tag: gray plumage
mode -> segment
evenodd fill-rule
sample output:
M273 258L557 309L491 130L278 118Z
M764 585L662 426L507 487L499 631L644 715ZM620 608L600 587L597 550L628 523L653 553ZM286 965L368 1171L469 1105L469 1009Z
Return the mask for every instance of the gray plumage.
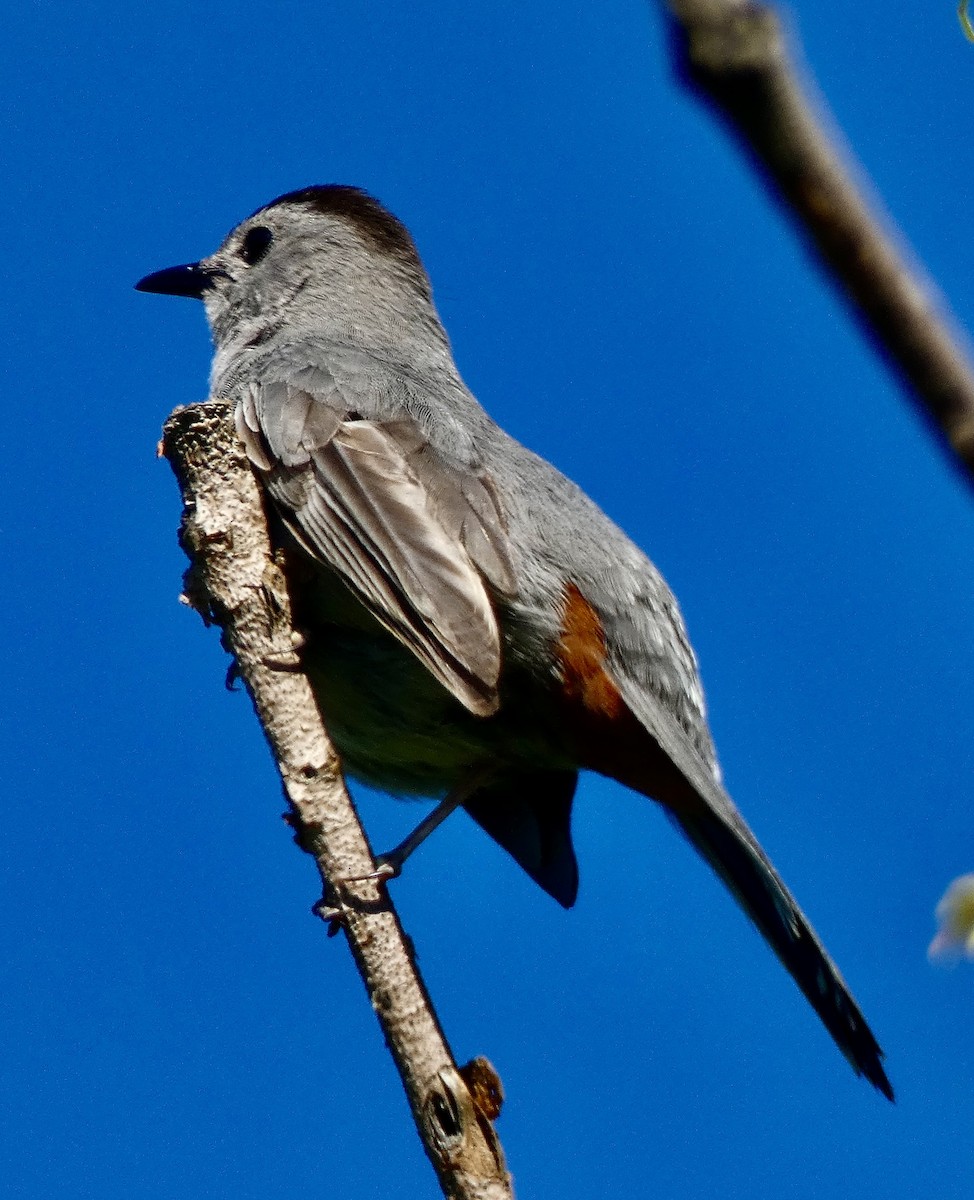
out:
M274 504L284 538L299 548L299 616L308 633L305 664L346 771L395 794L441 796L489 772L463 806L553 896L570 906L578 884L568 819L579 768L598 769L658 801L727 885L795 979L854 1068L892 1099L875 1040L835 966L721 785L694 656L676 602L651 562L571 481L504 433L483 410L460 379L418 255L405 228L370 197L350 187L318 187L282 196L238 226L210 259L148 277L140 287L203 298L216 343L211 394L234 401L238 432Z

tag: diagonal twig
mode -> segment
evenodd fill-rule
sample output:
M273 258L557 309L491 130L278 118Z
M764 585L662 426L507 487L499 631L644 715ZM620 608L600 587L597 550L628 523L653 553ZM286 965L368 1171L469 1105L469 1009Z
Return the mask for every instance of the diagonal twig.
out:
M496 1115L499 1081L483 1058L459 1070L455 1065L405 936L383 885L359 878L374 870L374 862L296 652L299 640L292 626L287 579L272 554L259 487L234 433L229 404L212 402L177 410L166 423L162 447L176 474L185 501L180 540L191 561L186 580L186 598L208 622L217 624L252 699L280 772L300 845L314 856L322 877L329 913L345 929L352 952L400 1074L420 1137L449 1200L513 1200L511 1184L491 1118Z
M804 91L777 17L769 7L746 0L663 0L671 20L675 61L685 83L716 110L733 130L769 188L789 212L850 304L874 343L905 384L919 408L953 454L969 483L974 483L974 370L946 312L937 303L931 283L914 267L869 205Z

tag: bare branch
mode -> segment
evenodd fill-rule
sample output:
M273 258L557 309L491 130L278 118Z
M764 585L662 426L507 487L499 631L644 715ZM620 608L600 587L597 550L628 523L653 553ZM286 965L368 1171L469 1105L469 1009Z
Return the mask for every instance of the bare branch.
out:
M342 925L405 1088L416 1125L445 1195L452 1200L511 1200L513 1195L501 1148L490 1119L497 1111L500 1086L486 1060L477 1060L461 1073L454 1063L386 889L373 881L345 882L370 873L375 865L296 651L299 641L291 622L288 582L271 551L259 487L237 442L228 404L212 402L178 410L166 422L162 449L178 477L185 505L180 539L191 561L185 595L206 621L216 623L248 689L277 763L302 847L314 855L323 881L327 903Z
M789 57L779 21L770 8L743 0L665 0L673 21L675 54L679 70L688 86L710 103L735 131L772 191L782 200L855 310L875 344L907 385L920 408L954 453L969 482L974 482L974 372L945 313L939 312L929 282L913 267L871 209L802 89L798 74Z

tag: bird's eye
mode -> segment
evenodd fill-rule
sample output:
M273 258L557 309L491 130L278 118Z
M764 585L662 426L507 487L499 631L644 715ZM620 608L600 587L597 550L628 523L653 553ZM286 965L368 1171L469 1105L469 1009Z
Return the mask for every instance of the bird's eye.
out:
M262 226L256 226L247 231L240 248L240 255L247 264L252 266L261 260L266 254L273 240L273 235L270 229Z

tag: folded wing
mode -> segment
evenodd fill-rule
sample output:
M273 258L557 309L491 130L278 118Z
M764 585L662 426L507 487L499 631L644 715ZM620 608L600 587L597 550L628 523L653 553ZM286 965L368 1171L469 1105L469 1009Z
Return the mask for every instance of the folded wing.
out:
M316 368L287 381L247 384L236 408L237 429L286 525L311 555L337 572L379 621L415 653L435 677L471 711L484 716L496 710L500 659L500 637L491 594L513 595L514 583L504 518L487 474L450 462L432 446L417 422L405 413L392 419L363 419L326 369Z

